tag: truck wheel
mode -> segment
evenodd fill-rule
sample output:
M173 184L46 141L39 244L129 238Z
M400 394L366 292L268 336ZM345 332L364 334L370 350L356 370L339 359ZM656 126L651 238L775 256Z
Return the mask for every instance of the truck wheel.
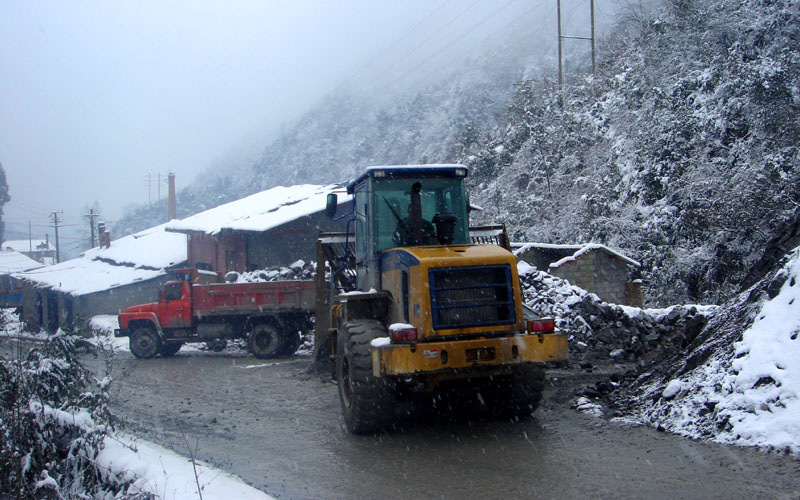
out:
M545 373L543 368L536 366L519 366L515 375L499 381L483 389L481 394L486 404L495 416L504 418L511 417L521 417L530 415L537 409L541 401L544 388Z
M149 327L140 327L133 331L130 337L130 350L135 357L142 359L146 359L154 357L162 352L162 343L160 338L154 329Z
M276 357L280 353L283 346L283 341L279 330L273 325L267 323L263 323L254 326L248 336L248 348L252 355L260 359Z
M181 343L163 343L161 350L161 355L164 357L169 357L175 355L181 348L183 344Z
M291 330L291 332L283 337L283 347L281 351L280 355L288 357L292 355L296 352L298 348L301 344L301 339L299 334L296 330Z
M395 396L387 380L373 376L370 340L375 338L388 336L385 326L377 321L369 320L347 322L337 339L336 372L341 406L346 426L349 431L356 434L374 433L392 421Z

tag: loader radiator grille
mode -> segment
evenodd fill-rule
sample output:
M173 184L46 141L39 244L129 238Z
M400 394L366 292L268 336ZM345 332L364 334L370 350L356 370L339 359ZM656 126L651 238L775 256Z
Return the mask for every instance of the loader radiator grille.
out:
M430 281L434 329L498 325L515 323L514 297L511 284L511 273L508 265L500 266L491 266L431 269L429 273Z

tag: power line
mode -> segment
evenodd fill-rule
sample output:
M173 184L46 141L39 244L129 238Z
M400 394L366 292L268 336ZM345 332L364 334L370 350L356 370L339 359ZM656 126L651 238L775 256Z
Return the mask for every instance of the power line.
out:
M383 90L390 88L406 78L407 76L416 71L437 56L461 40L487 22L492 18L507 8L517 0L509 0L508 2L493 12L488 16L474 25L460 36L446 45L429 57L399 77L392 80Z
M405 60L408 56L414 53L418 49L439 35L439 32L445 29L474 7L481 0L475 0L468 6L449 21L446 24L434 31L432 35L422 41L405 54L398 59L395 60L391 65L367 83L368 86L380 79L387 73L395 68L398 62Z
M536 5L513 20L471 46L466 52L471 53L478 47L484 44L489 40L495 37L502 32L507 30L511 26L520 22L532 13L540 9L548 0L542 0ZM533 36L539 34L539 30L544 27L546 21L542 21L536 27L537 29L521 36L521 37L507 45L506 48L515 48L525 42ZM426 74L424 78L428 78L432 75L439 75L445 72L456 63L461 62L464 58L452 59L436 68L435 72Z
M452 0L445 0L435 8L426 16L398 39L371 59L363 66L353 74L347 78L334 89L333 92L334 93L354 79L400 43L413 33L418 28L432 17L437 12Z

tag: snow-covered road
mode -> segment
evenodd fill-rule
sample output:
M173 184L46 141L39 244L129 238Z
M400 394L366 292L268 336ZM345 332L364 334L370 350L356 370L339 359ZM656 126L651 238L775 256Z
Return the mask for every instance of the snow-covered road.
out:
M242 477L247 483L277 498L544 498L779 498L800 496L795 478L800 476L800 462L788 456L765 455L755 450L698 442L650 428L613 423L571 409L576 389L593 380L607 378L608 374L568 370L552 372L544 401L534 419L515 422L491 420L474 401L450 400L451 409L440 413L429 407L401 419L402 429L377 436L352 436L343 429L335 385L307 372L310 360L300 357L268 363L251 358L219 353L182 352L170 359L136 360L122 353L116 380L112 386L113 405L130 421L129 431L186 455L185 433L190 443L199 442L197 454L201 460Z

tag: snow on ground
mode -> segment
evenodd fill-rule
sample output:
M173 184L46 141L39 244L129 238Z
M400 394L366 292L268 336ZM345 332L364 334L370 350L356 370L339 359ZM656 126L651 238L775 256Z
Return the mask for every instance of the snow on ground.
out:
M118 338L114 337L114 330L119 328L118 317L115 315L97 315L89 319L89 327L94 335L91 340L95 344L101 344L107 347L110 347L117 351L129 351L129 342L127 337L122 337Z
M43 339L48 335L44 332L27 332L23 330L19 315L14 308L2 308L0 311L0 336L25 339Z
M129 492L134 493L138 492L151 493L163 500L198 500L198 481L204 500L246 499L253 500L268 500L272 497L246 484L239 478L196 460L193 466L192 460L153 443L140 440L124 435L106 437L104 448L97 457L98 464L114 473L135 481Z
M129 493L141 492L155 494L160 500L194 500L198 499L198 481L204 500L250 499L255 500L268 500L273 497L247 485L239 478L199 461L193 464L191 459L155 444L122 434L110 434L105 438L103 448L97 458L98 465L113 474L134 481ZM19 338L41 339L48 336L45 332L34 334L22 331L19 315L12 309L0 309L0 318L2 325L0 336ZM113 336L113 332L117 325L117 317L110 315L92 317L90 324L96 334L95 341L106 344ZM95 425L88 413L80 410L74 413L42 407L42 411L47 411L59 421L74 423L80 422L82 426L91 427ZM115 339L123 342L127 350L127 338ZM190 447L195 445L191 442L186 451L191 455Z
M89 325L94 335L90 340L96 344L101 344L107 347L113 347L115 351L129 352L129 337L114 337L114 330L118 328L118 315L98 315L93 317L89 321ZM228 354L245 356L250 354L246 352L246 347L240 340L228 342L224 350ZM181 346L181 352L210 352L205 343L188 343Z
M766 295L760 304L753 323L730 348L718 350L698 367L669 381L661 392L663 402L651 411L644 411L645 417L671 431L691 437L711 439L716 442L754 446L800 454L800 321L800 247L792 252L787 264L779 274L785 273L785 280L778 293L770 299Z

